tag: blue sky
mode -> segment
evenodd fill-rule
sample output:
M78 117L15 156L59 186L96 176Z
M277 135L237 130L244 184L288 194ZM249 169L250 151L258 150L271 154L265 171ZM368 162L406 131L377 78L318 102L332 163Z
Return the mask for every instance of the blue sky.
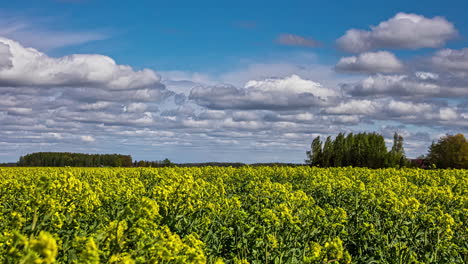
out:
M411 157L426 153L428 144L445 133L466 133L468 129L468 57L466 1L362 1L357 2L273 1L137 1L57 0L32 1L8 1L0 5L0 125L0 162L13 161L20 155L35 151L120 152L133 155L135 159L157 160L167 157L177 162L222 161L265 162L269 161L302 162L313 136L333 136L340 132L378 131L388 138L396 131L405 135L407 155ZM34 52L26 53L27 48L34 48Z

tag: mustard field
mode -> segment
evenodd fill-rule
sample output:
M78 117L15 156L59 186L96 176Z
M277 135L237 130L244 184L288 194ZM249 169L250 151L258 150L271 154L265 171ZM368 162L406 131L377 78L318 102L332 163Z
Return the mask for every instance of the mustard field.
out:
M426 263L468 263L468 170L379 169L375 170L358 168L262 167L220 168L216 167L193 168L0 168L0 263Z

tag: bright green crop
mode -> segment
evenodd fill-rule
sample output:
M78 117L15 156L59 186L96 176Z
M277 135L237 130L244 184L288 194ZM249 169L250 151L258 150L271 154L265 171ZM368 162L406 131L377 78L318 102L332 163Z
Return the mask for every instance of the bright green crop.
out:
M389 169L374 170L358 168L262 167L223 168L206 167L194 168L0 168L0 263L468 263L468 170L451 170Z

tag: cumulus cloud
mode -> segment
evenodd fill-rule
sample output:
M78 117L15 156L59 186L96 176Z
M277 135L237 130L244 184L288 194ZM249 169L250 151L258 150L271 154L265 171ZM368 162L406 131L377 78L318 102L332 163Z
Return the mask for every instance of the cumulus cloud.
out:
M341 86L345 91L354 96L388 95L401 96L428 96L440 94L441 88L438 84L419 81L412 78L406 75L386 75L378 74L376 75L370 76L363 80L355 83L342 84Z
M433 65L440 70L449 71L468 71L468 47L460 50L446 49L441 50L436 53L431 59Z
M429 113L433 110L433 106L427 103L419 103L400 101L391 100L389 103L384 106L389 113L398 116L421 114Z
M335 114L342 115L340 114L362 115L370 115L378 111L378 106L374 101L368 100L349 100L351 101L343 102L339 103L338 105L327 108L326 108L324 112L328 114Z
M423 125L427 126L440 125L446 124L446 121L451 121L453 126L457 121L462 123L468 121L463 117L461 113L457 108L445 106L427 102L400 101L388 98L382 98L380 99L366 99L362 100L356 99L348 99L334 106L324 109L322 113L329 115L346 116L348 115L354 118L358 117L363 120L394 120L402 123Z
M368 52L360 54L357 56L353 56L341 58L334 68L338 71L344 72L365 73L390 73L402 71L403 67L403 63L396 58L394 54L386 51L379 51L377 52Z
M439 118L442 120L455 120L459 119L459 114L452 108L444 107L446 108L441 108L439 111ZM467 118L462 118L465 119Z
M292 34L288 34L284 33L286 34L280 34L276 40L277 43L282 45L289 46L295 46L310 47L310 48L319 46L320 44L319 42L311 38L299 36L299 35Z
M317 81L323 85L331 87L344 80L348 80L351 78L347 77L339 76L332 68L327 65L323 65L315 63L316 55L309 53L301 53L293 55L288 53L288 59L282 59L269 62L257 62L248 64L225 73L220 74L218 79L214 79L219 82L232 84L235 86L240 87L250 80L258 80L272 78L286 78L292 75L297 75L303 78ZM209 82L205 84L214 84Z
M440 47L445 44L448 40L454 38L458 34L456 29L453 24L442 17L437 16L432 18L427 18L421 15L406 13L397 13L394 17L382 22L376 26L371 26L371 31L356 29L351 29L347 31L345 35L338 39L337 42L340 48L346 51L355 53L377 49L385 48L400 49L435 48Z
M13 66L12 63L11 58L12 54L11 54L9 45L5 44L0 42L0 70L4 69L8 69L12 67Z
M154 86L160 84L160 78L154 71L147 69L139 71L134 71L130 66L118 65L114 60L107 56L91 54L79 54L67 56L59 58L53 58L32 48L26 48L17 42L12 40L0 37L0 44L3 46L0 49L0 61L5 61L10 54L11 67L0 67L0 85L5 86L43 86L47 87L54 86L79 87L86 86L104 86L110 89L135 89ZM9 47L7 51L5 47Z
M316 105L324 105L332 97L338 96L337 91L324 87L320 84L310 80L305 80L295 74L289 77L278 79L267 79L259 81L254 80L248 81L243 88L238 88L231 85L201 86L194 88L190 93L189 99L194 100L197 104L214 109L296 109L307 108Z

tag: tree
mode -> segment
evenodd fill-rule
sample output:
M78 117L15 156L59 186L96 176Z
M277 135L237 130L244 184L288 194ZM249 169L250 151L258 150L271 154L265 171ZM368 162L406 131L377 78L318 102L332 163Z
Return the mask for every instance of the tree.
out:
M345 138L343 133L339 133L337 137L335 139L333 143L333 166L335 167L339 167L343 166L343 162L345 158Z
M353 133L351 133L346 136L344 144L345 146L345 157L344 159L343 166L349 166L353 165L353 157L352 148L354 144L354 137Z
M324 167L328 167L333 166L333 141L332 141L330 136L328 136L324 144L322 153L322 164L320 164Z
M163 160L161 164L163 167L172 167L173 165L173 163L167 158Z
M431 164L435 164L437 168L461 168L468 169L468 142L464 135L462 134L451 135L447 134L446 136L441 137L437 143L433 142L429 149L428 160Z
M391 167L403 167L407 165L407 162L403 146L403 137L395 132L394 134L394 138L393 145L391 150L388 154L388 165Z
M367 143L368 145L366 153L366 157L365 166L371 168L382 168L386 166L387 155L388 155L384 137L376 133L367 134Z
M322 149L322 143L320 137L316 137L311 144L311 150L307 152L307 163L313 166L330 167L338 167L349 166L375 168L381 168L397 165L392 165L388 162L390 155L386 147L384 137L377 133L360 133L356 134L350 133L346 137L344 133L339 133L334 140L329 136L324 143ZM406 158L404 157L403 142L403 138L395 133L395 142L393 150L395 163L401 167L406 164Z
M311 151L307 151L307 158L306 163L311 165L312 166L320 166L322 157L322 143L320 139L320 136L317 136L312 142L311 147Z

